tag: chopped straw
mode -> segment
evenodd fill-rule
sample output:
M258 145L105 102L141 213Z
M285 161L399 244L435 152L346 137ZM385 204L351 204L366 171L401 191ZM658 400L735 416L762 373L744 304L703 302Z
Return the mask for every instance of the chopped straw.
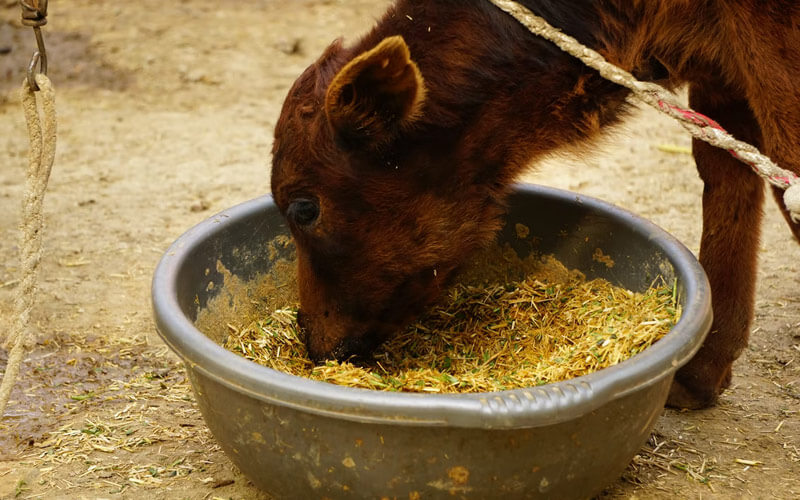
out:
M575 275L561 283L542 281L533 276L514 282L481 286L455 285L443 304L430 310L418 321L384 344L367 360L361 363L328 361L317 367L308 359L305 345L296 325L296 305L278 309L243 328L229 325L231 331L224 344L226 348L262 365L294 375L345 386L388 391L445 393L487 392L533 386L575 378L618 363L645 349L666 334L679 319L680 308L676 301L675 284L652 286L644 293L635 293L599 279L588 281Z

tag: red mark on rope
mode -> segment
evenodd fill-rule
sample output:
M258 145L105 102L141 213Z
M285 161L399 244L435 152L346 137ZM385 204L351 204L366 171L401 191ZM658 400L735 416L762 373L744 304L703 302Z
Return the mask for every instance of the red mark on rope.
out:
M665 112L673 116L678 116L701 127L711 127L727 134L728 132L718 123L714 120L702 114L692 110L688 110L659 99L658 103L660 108ZM755 173L761 174L760 170L756 162L750 161L742 157L734 150L729 150L730 154L752 168ZM783 176L772 175L770 178L787 186L791 185L798 177L789 175Z
M688 110L668 103L659 99L658 103L662 110L670 110L680 115L685 119L694 123L699 126L708 126L725 132L725 130L714 120L702 114L692 110Z

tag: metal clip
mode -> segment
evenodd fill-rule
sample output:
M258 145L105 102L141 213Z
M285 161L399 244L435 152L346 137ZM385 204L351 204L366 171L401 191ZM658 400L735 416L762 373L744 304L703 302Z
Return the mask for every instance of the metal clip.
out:
M33 27L41 27L47 23L47 0L19 0L19 4L22 10L22 24Z
M33 28L36 39L38 49L34 54L28 67L27 76L29 87L34 91L40 90L35 80L35 75L36 67L39 66L39 73L47 75L47 56L46 49L41 31L41 27L47 23L47 0L29 0L33 3L28 3L28 0L20 0L19 3L22 10L22 23Z

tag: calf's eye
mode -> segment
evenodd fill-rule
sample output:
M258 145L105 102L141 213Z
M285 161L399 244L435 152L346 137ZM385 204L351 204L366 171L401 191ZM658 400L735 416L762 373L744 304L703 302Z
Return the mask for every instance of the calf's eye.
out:
M314 201L306 199L296 199L289 204L286 214L288 219L289 219L299 226L308 226L315 222L319 215L319 205Z

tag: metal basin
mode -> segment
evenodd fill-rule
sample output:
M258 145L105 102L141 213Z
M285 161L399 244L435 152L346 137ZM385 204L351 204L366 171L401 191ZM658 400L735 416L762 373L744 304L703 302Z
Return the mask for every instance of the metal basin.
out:
M226 350L194 326L198 311L225 287L215 265L219 260L235 276L246 281L270 268L274 255L267 251L267 242L288 231L271 198L266 196L231 208L194 227L178 239L164 255L154 274L152 293L156 322L162 338L184 361L205 421L228 456L255 485L278 498L555 498L589 498L617 479L649 434L662 410L674 372L697 352L712 320L709 284L696 258L672 236L640 217L593 198L544 187L520 185L510 200L506 228L499 236L521 253L532 250L514 235L517 222L528 226L541 254L555 254L567 267L581 269L589 278L600 277L633 290L645 290L657 275L677 279L683 317L667 336L628 361L573 380L531 388L479 394L451 395L393 393L347 388L295 377L265 368ZM613 268L591 258L598 247L615 261Z

